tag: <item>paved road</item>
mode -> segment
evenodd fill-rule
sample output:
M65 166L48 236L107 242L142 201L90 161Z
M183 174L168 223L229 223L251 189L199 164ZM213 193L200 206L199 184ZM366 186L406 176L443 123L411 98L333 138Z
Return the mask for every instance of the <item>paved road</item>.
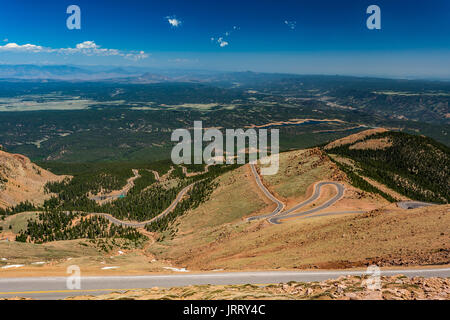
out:
M274 271L252 272L207 273L198 274L130 276L88 277L81 277L81 290L67 290L65 277L41 278L12 278L0 279L0 298L19 296L40 299L62 299L70 296L85 295L99 295L114 291L141 288L164 287L172 287L208 284L220 285L245 284L256 284L285 283L291 281L306 282L321 281L347 275L363 275L365 270L341 270L339 271ZM380 275L388 275L403 274L409 277L417 276L428 277L450 277L450 268L420 268L422 269L382 270Z
M315 185L314 193L311 197L290 209L283 211L285 206L283 203L274 196L270 192L263 184L254 164L250 164L250 166L256 182L258 186L271 201L277 204L277 208L269 214L251 217L246 220L251 221L261 219L268 219L269 222L273 224L280 224L283 219L298 217L303 217L327 208L337 202L343 195L345 189L342 184L335 182L320 182ZM335 186L338 194L323 204L307 211L296 213L292 213L312 203L318 199L320 195L322 186L331 185ZM342 212L332 212L311 216L312 217L336 215L354 213L362 213L365 211L346 211Z
M274 211L268 214L264 215L256 216L248 218L247 220L250 221L261 219L264 219L272 217L278 214L283 210L285 206L282 202L272 195L272 193L266 188L262 182L260 177L256 169L254 164L250 164L251 169L254 176L257 184L261 190L265 195L268 198L277 205L277 206Z
M142 228L149 224L158 220L162 218L174 210L175 208L182 199L187 192L192 188L195 183L192 183L186 187L181 190L178 194L176 198L171 204L170 206L157 216L149 220L141 222L123 221L116 218L109 214L105 213L89 213L93 215L102 216L107 219L112 223L118 225L129 227Z
M292 208L281 213L280 215L269 218L269 222L273 224L281 224L280 220L297 217L301 217L307 215L323 210L331 206L337 202L343 195L345 189L343 185L339 183L335 182L318 182L315 186L313 195L309 198L303 202L297 205ZM335 196L324 203L320 205L309 210L295 213L299 209L315 201L319 198L321 191L322 187L327 185L331 185L335 186L338 192ZM350 214L350 211L345 212ZM337 214L336 212L331 214Z
M435 205L436 204L416 201L403 201L397 203L397 206L403 209L414 209L422 207L431 206Z

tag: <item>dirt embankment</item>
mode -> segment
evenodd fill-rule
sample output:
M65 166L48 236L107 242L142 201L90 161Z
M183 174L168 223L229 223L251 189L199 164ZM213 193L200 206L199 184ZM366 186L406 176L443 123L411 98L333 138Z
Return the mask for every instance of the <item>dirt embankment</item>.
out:
M138 300L149 300L160 299L179 300L183 299L200 300L232 299L245 300L265 299L274 300L308 300L312 299L321 300L415 300L419 299L436 300L450 300L450 279L440 278L423 278L419 277L409 278L399 275L388 277L381 277L380 287L373 290L368 289L369 278L354 276L341 277L337 279L319 282L303 283L292 282L285 284L276 284L260 286L252 285L219 285L191 286L165 289L156 287L149 289L134 290L125 292L119 292L98 296L83 296L68 298L66 300L121 300L125 299Z

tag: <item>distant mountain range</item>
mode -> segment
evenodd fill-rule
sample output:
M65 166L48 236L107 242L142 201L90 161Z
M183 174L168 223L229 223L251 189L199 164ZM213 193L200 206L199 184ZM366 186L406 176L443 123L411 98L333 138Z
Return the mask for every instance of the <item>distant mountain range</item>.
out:
M27 80L32 81L48 80L61 81L102 81L122 83L140 84L170 82L194 82L211 83L228 86L251 85L271 85L276 83L285 85L284 81L293 81L321 82L325 79L333 83L345 81L371 82L380 80L382 78L329 75L306 75L279 73L268 73L247 71L231 72L200 70L178 69L162 69L146 67L140 67L126 66L122 67L110 66L86 66L64 65L35 65L31 64L13 65L0 65L0 80L7 81ZM409 80L396 80L387 78L383 80L389 80L394 83L405 83ZM447 81L441 82L447 86Z
M94 68L63 65L49 65L45 66L37 65L0 65L0 78L5 79L12 79L35 80L43 79L52 80L96 80L116 78L136 76L142 73L135 70L123 68Z
M49 80L58 81L101 81L118 83L143 84L170 82L195 82L223 84L228 86L238 83L258 83L259 81L278 80L286 77L286 74L274 74L250 72L221 72L194 70L163 70L152 68L124 67L86 66L56 65L33 65L0 65L0 79L10 81L26 80L31 81ZM295 75L287 75L290 77L298 77Z
M63 65L33 65L0 65L0 79L7 80L48 80L83 81L90 81L103 80L124 83L149 83L172 82L191 82L217 80L217 73L210 72L206 71L202 72L196 71L175 71L177 70L166 71L147 68L127 67L79 66ZM230 76L221 76L225 81Z

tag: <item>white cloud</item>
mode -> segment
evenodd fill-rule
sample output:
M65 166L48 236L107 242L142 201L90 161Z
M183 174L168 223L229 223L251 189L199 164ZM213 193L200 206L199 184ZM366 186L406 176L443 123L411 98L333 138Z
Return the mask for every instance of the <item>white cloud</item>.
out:
M76 45L77 50L78 49L92 49L99 48L99 46L92 41L86 41L84 42Z
M142 59L148 58L150 56L143 51L122 51L117 49L113 49L103 48L95 43L94 41L85 41L78 44L73 48L50 48L32 44L19 45L15 43L9 43L3 46L0 46L0 52L17 52L40 53L52 53L68 55L76 54L80 54L88 56L119 56L128 59L136 61Z
M168 22L171 26L176 28L180 26L182 23L182 21L178 19L174 16L167 16L166 18Z
M13 51L20 52L40 52L44 50L45 49L41 46L39 46L31 44L18 45L17 43L9 43L3 46L0 46L0 51L8 51L15 52Z
M125 58L130 60L137 61L143 59L145 59L149 57L149 54L145 53L144 51L140 51L140 52L135 54L131 53L126 54L125 57Z
M285 24L292 30L295 30L296 28L296 26L297 22L295 21L291 21L285 20L284 23Z
M4 41L2 42L8 42L9 41L8 38L6 38L2 40Z
M217 41L218 42L220 47L224 47L229 45L229 43L222 38L221 36Z
M132 55L133 53L122 53L116 49L112 49L102 48L93 41L84 41L84 42L77 44L75 48L64 48L56 49L55 51L62 54L77 54L77 53L86 55L91 56L122 56L126 57L130 54Z
M233 26L231 31L227 31L221 36L217 38L213 37L209 38L211 39L211 42L217 43L221 48L225 47L229 45L229 42L228 37L229 37L236 31L240 30L240 27L236 26Z

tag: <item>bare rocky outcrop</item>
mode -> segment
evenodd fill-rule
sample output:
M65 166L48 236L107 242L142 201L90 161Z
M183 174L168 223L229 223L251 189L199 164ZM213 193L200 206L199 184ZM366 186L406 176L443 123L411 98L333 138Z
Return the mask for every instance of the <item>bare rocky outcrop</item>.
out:
M21 202L28 201L35 204L39 204L51 196L44 193L44 187L47 182L60 181L66 176L58 176L48 171L41 168L30 161L30 159L22 155L8 153L0 150L0 208L4 208L14 206Z

